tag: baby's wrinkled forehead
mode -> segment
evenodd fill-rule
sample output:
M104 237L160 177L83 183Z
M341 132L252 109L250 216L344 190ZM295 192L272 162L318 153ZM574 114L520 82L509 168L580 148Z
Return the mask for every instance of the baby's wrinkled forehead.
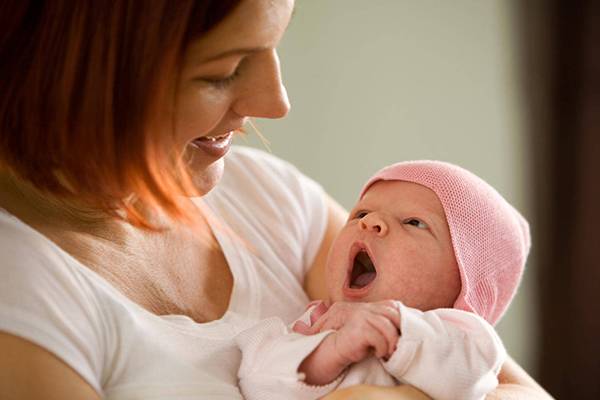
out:
M369 186L362 194L357 204L362 203L369 203L386 206L391 208L398 207L404 207L421 208L428 211L440 213L445 216L443 206L439 197L433 190L426 186L418 183L401 180L380 180Z
M436 193L426 186L413 182L398 180L382 181L374 182L365 192L355 207L371 211L383 211L397 217L407 218L411 217L420 218L424 218L437 230L447 231L448 227L446 215L441 201Z

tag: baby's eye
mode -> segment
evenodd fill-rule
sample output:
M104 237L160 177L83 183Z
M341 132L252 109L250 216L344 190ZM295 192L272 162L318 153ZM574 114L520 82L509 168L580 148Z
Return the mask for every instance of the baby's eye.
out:
M356 219L360 219L365 217L368 213L367 211L357 211L354 216Z
M423 229L427 229L428 227L428 225L422 221L418 219L414 218L409 218L403 221L406 224L412 225L418 228Z

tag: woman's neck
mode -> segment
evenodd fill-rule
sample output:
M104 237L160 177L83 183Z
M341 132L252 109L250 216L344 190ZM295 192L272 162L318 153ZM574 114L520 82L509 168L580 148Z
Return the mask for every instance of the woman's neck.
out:
M103 216L100 212L62 203L44 196L21 181L9 179L0 171L0 206L46 237L85 266L98 274L136 303L156 314L185 314L199 322L207 322L221 317L227 309L233 285L233 278L219 244L212 232L204 211L199 213L205 221L194 226L193 230L181 223L168 223L162 232L153 232L137 228L126 222L110 216ZM90 219L89 214L99 217Z
M29 183L16 177L7 171L0 170L0 207L4 209L32 227L60 232L60 231L86 234L117 243L123 243L134 236L147 235L152 233L132 226L124 219L85 204L66 201L42 192ZM144 215L152 225L164 231L186 229L185 224L175 222L159 212L144 209ZM211 236L210 228L203 211L197 210L199 218L203 223L195 225L194 231L202 237ZM187 207L197 208L189 198L182 198Z

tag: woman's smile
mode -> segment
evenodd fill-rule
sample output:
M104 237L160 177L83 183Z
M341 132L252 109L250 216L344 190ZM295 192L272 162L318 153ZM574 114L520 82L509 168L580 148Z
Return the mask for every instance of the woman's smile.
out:
M217 136L204 136L193 140L190 145L199 149L211 156L220 158L224 156L229 150L231 145L234 132L231 131L224 134Z

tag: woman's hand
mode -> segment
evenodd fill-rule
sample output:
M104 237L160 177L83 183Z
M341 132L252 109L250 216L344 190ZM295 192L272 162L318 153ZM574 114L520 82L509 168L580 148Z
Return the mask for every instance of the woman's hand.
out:
M355 386L335 391L322 398L322 400L431 400L427 395L412 386L404 385L393 387L382 387L370 385L358 385Z

